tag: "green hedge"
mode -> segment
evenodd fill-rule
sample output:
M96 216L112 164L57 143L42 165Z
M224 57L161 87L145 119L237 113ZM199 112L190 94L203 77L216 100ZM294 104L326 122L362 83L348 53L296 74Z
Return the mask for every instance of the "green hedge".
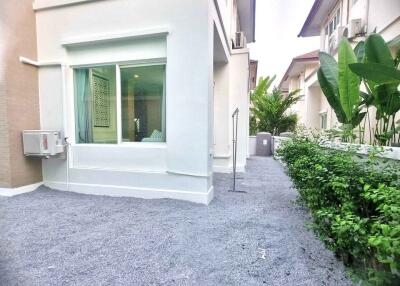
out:
M375 157L363 158L359 157L353 152L327 149L307 138L297 137L284 143L278 152L282 160L287 166L287 170L300 194L300 201L309 208L314 220L313 227L324 243L340 257L346 265L351 266L355 269L360 269L369 284L378 285L400 285L400 163L392 161L385 162Z

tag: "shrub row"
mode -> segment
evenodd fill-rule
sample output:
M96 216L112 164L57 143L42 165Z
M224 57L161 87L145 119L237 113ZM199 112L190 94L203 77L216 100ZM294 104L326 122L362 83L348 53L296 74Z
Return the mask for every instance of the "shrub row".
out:
M363 269L364 277L369 283L380 285L400 285L400 167L398 162L390 161L385 162L373 156L366 158L359 157L353 152L336 151L322 147L316 142L310 139L302 137L297 137L284 143L278 152L282 160L286 164L288 173L300 194L300 202L309 208L313 218L313 228L326 245L331 249L343 260L346 265L351 266L355 269Z

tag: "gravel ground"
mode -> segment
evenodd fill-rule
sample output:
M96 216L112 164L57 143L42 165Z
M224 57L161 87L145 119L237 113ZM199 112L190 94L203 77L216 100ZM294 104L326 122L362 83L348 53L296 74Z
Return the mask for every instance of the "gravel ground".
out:
M56 191L43 187L34 192L9 198L0 198L0 285L205 285L352 285L345 275L344 267L304 225L309 219L306 211L294 204L297 195L279 163L270 158L252 157L248 163L248 171L238 185L238 189L248 193L236 193L226 192L230 184L229 175L215 175L215 198L209 206L167 199L155 200L93 196Z

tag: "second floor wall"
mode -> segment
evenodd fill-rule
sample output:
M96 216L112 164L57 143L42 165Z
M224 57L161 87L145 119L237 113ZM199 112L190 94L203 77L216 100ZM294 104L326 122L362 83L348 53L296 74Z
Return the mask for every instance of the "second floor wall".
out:
M341 0L336 3L327 15L324 15L320 24L320 49L334 54L341 37L347 34L349 38L355 39L363 37L375 31L383 36L387 42L397 39L400 35L400 1L396 0Z
M234 41L236 37L236 33L245 30L247 38L247 42L254 42L254 20L255 6L256 0L208 0L209 3L217 6L218 8L221 23L230 41ZM33 8L37 11L52 9L70 6L75 6L79 4L87 4L91 2L103 2L108 0L33 0ZM188 5L195 6L199 4L197 0L187 0L179 2L167 0L172 3L165 3L166 6L176 5L176 9L181 8L178 6L184 6ZM127 7L137 7L136 11L142 10L143 2L135 0L125 0ZM149 15L143 15L149 18L153 17L151 14L152 10L146 10ZM133 9L132 13L132 17L136 17Z

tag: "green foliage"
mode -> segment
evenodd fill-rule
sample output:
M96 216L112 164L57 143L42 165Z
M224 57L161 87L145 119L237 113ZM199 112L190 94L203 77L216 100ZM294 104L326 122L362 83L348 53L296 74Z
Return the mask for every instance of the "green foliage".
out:
M324 148L312 139L296 136L291 140L285 142L277 153L287 167L287 171L300 194L300 202L309 208L314 220L313 228L326 245L331 249L343 260L346 265L364 269L365 277L372 285L399 285L400 281L400 164L389 160L385 161L374 156L380 150L373 150L369 158L360 158L353 150L341 151Z
M366 114L360 112L361 101L359 87L360 89L360 78L350 70L349 65L356 63L363 58L363 51L364 47L361 44L356 47L356 54L352 49L347 39L343 39L340 43L339 48L339 63L329 54L322 52L320 54L320 68L317 75L322 90L327 99L328 102L334 110L337 116L339 122L343 124L345 129L351 130L358 126Z
M297 123L297 116L294 114L287 114L288 109L299 100L298 94L299 90L292 92L285 96L279 89L274 88L272 92L268 92L275 78L275 76L273 77L261 78L255 90L251 95L252 106L251 111L252 115L255 119L255 127L253 122L252 128L258 132L262 131L265 132L269 132L274 135L277 135L283 132L290 131L294 131Z
M392 58L391 53L385 41L381 35L374 33L370 34L366 40L365 45L365 62L368 63L379 63L386 66L393 66L394 62Z
M358 64L359 63L363 62L365 53L365 43L364 41L360 41L356 46L354 49L354 52L356 56L357 60Z
M350 69L356 74L361 76L364 78L380 84L388 84L392 83L396 84L400 84L400 71L394 68L389 67L381 64L375 63L355 63L350 65Z
M398 89L400 82L400 72L398 69L400 62L400 49L393 59L389 47L383 38L378 34L372 34L368 36L365 44L360 44L358 51L359 57L364 59L358 63L349 64L349 67L354 73L363 78L366 87L370 98L370 104L377 108L376 117L377 123L375 127L375 141L380 145L387 145L395 143L397 134L395 119L397 113L400 109L400 93ZM400 142L400 137L397 137L398 143ZM362 56L363 50L365 55ZM360 47L364 45L364 49Z
M253 136L257 134L257 121L255 116L251 114L249 120L249 125L250 136Z
M358 112L358 109L360 101L359 91L360 87L360 78L350 70L349 65L357 62L356 56L349 43L347 39L343 39L340 43L339 48L339 59L338 63L339 67L339 97L347 118L348 122L351 122Z
M400 64L400 49L393 58L387 44L379 34L370 34L365 42L361 41L356 46L353 51L347 39L343 39L340 43L338 52L339 64L331 55L320 52L320 68L318 72L318 77L321 88L329 103L336 113L338 120L342 125L343 134L342 139L347 141L356 139L353 130L358 126L359 132L359 142L363 143L365 131L368 123L370 134L374 133L374 139L370 138L370 144L387 145L400 144L399 125L394 121L400 108L400 73L398 69ZM372 130L368 108L373 106L376 108L376 126ZM364 81L367 93L360 91L360 78ZM364 121L363 126L360 125Z
M338 74L337 66L336 62L330 61L335 59L328 54L322 52L320 55L321 66L317 74L320 85L323 92L328 102L335 112L339 122L342 123L346 123L347 121L346 115L340 101L339 94L337 72ZM330 62L332 64L327 64ZM326 61L326 63L323 62Z

